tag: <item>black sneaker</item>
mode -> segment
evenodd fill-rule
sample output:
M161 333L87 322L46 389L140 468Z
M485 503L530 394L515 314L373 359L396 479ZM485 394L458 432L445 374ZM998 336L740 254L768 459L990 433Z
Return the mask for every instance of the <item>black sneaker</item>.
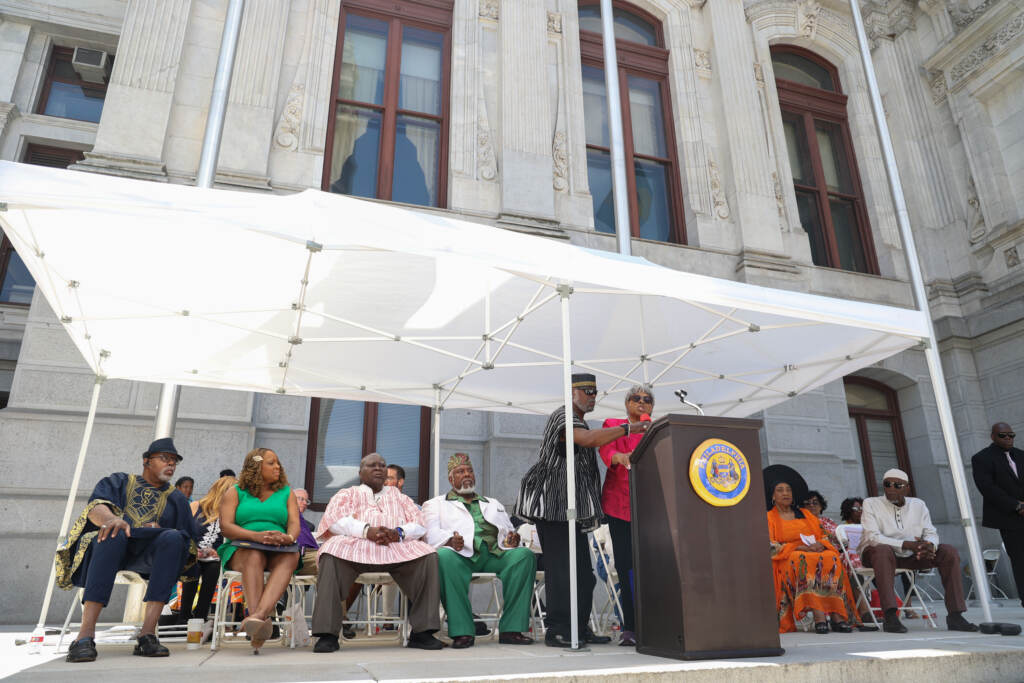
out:
M975 624L969 622L963 617L962 613L951 613L946 617L947 629L951 631L976 632L980 628Z
M333 635L321 635L314 646L313 651L315 653L327 653L334 652L340 649L340 645L338 637Z
M74 663L95 661L97 657L97 653L94 638L90 637L84 637L78 640L73 641L69 647L68 653L66 657L66 662Z
M160 644L155 634L146 634L138 637L136 646L133 651L133 655L147 657L166 657L170 654L168 648Z

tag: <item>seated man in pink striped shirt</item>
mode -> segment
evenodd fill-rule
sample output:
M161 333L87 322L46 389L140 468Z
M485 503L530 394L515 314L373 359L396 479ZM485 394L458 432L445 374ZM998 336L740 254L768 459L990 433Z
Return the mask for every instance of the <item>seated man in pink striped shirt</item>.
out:
M431 650L441 650L444 644L432 635L440 628L439 611L440 604L437 554L432 546L419 540L425 533L421 511L409 497L401 493L397 487L385 486L387 470L384 458L376 452L362 457L359 470L360 485L340 490L332 497L319 524L315 537L319 543L317 592L311 630L318 639L313 652L333 652L340 648L338 636L345 613L345 598L358 575L365 572L388 572L411 602L408 619L412 631L407 646Z

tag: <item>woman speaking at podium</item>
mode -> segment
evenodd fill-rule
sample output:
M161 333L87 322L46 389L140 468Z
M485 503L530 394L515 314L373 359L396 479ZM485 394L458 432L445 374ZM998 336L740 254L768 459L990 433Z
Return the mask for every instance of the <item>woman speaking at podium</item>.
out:
M623 622L619 645L624 646L636 646L632 574L633 560L630 522L631 518L629 478L630 456L643 437L644 433L625 434L613 442L600 447L599 454L608 469L603 486L601 498L602 508L606 516L613 547L615 566L619 575L621 608ZM642 421L650 421L654 403L652 387L648 384L638 384L627 390L625 404L627 419L609 418L604 421L602 428L611 428Z
M849 615L855 614L852 593L846 571L838 552L825 537L818 518L805 509L794 506L792 486L784 481L765 482L769 487L771 507L767 514L780 633L796 630L796 621L804 617L807 611L813 612L815 633L828 635L830 628L825 615L832 615L831 630L848 634L853 630L847 620Z

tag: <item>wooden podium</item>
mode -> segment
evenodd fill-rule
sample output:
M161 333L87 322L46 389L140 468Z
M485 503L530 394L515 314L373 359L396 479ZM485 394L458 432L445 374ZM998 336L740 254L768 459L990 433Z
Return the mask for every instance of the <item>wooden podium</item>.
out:
M783 654L778 632L758 436L760 420L668 415L655 421L631 458L631 502L637 636L637 652L680 659L702 659L775 656ZM716 482L703 495L712 497L719 506L704 501L689 478L691 457L701 444L712 460L696 470ZM708 439L719 439L733 445L743 455L739 458L729 454L728 446L716 445ZM746 480L742 468L742 458L747 462ZM745 483L745 494L740 496L740 484Z

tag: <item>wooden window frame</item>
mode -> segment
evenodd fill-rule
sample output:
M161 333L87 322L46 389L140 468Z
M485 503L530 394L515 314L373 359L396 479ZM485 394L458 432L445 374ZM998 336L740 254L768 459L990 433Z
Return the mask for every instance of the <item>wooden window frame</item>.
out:
M397 117L403 115L435 121L439 127L439 156L437 172L437 208L447 208L450 102L452 23L454 0L343 0L337 32L329 116L324 154L321 190L330 191L335 125L339 106L351 106L374 110L381 113L381 128L377 169L377 198L390 201L392 195ZM338 92L343 56L345 28L349 13L388 22L388 40L385 68L383 101L380 105L339 98ZM444 34L442 53L441 115L433 115L398 108L401 44L401 29L405 26L414 27Z
M822 234L828 262L825 267L841 269L839 252L830 210L830 197L851 202L853 207L857 233L865 259L866 273L876 275L880 274L858 166L850 132L847 110L848 97L843 93L838 71L835 66L809 50L790 45L774 45L771 49L772 53L789 53L798 55L826 69L831 75L835 89L834 93L776 77L776 86L780 108L783 114L800 117L803 123L803 132L816 186L800 185L793 181L795 190L814 193L817 197L818 214L823 230ZM850 194L829 190L826 184L814 124L815 119L835 124L839 127L841 140L854 193Z
M870 496L880 496L878 476L883 473L875 472L867 431L866 419L888 420L893 432L898 465L910 476L910 487L908 495L914 495L914 482L896 392L883 383L860 376L846 376L844 380L844 388L848 384L864 386L885 394L888 408L884 410L848 406L848 414L855 422L867 487Z
M427 499L430 482L430 469L432 408L420 406L420 429L419 476L415 499L421 503ZM312 398L307 445L307 454L305 474L305 487L310 493L310 497L314 496L317 451L320 420L321 398ZM362 449L363 455L376 451L376 442L379 412L379 403L371 402L364 402ZM326 508L326 503L311 501L309 509L323 512Z
M623 123L625 159L630 218L630 233L632 238L640 239L635 164L635 159L652 161L665 166L669 193L669 209L671 213L670 243L686 244L686 225L676 138L674 129L669 82L669 50L664 47L663 27L658 19L649 13L623 0L613 0L612 5L649 23L655 28L657 47L616 39L620 101ZM628 85L629 74L658 81L668 158L661 158L634 154L633 137ZM603 41L601 34L580 29L581 64L604 70ZM609 148L586 143L586 149L609 152ZM579 6L597 5L600 0L580 0Z
M86 81L79 78L73 80L56 76L56 65L59 56L70 64L73 57L74 49L65 47L53 46L51 50L42 92L38 102L35 113L56 118L64 118L70 120L81 120L45 114L45 111L54 81L97 90L102 90L104 94L104 102L108 83L95 83Z

